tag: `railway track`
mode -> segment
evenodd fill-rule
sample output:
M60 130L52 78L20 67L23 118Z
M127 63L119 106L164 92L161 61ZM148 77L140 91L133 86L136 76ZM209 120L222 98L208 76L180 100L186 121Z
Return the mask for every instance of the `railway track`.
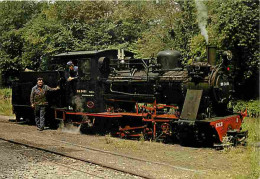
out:
M67 169L72 170L85 174L98 178L104 178L106 177L102 177L98 175L94 174L93 173L81 170L74 167L72 167L68 165L64 164L60 162L55 162L54 160L50 160L50 159L49 155L48 157L42 155L41 157L43 161L44 160L45 160L56 165L67 168ZM26 145L22 145L11 141L10 140L6 140L0 139L0 143L6 142L15 145L26 147L26 148L20 149L16 149L12 150L15 152L19 152L22 153L20 152L30 151L30 152L35 150L39 151L39 150L40 149L32 148L33 147L28 148ZM44 152L43 155L47 151L41 150L40 151ZM56 154L48 152L48 153L56 155Z
M63 143L69 145L75 146L78 147L92 151L94 151L111 155L116 156L122 157L125 158L132 160L138 161L146 163L158 165L170 167L174 169L177 169L187 171L195 172L204 173L204 171L191 169L183 167L171 165L166 163L152 161L139 158L127 155L120 154L113 152L108 151L99 149L86 146L76 144L69 142L59 140L51 139L50 140L57 142ZM38 137L40 138L42 137L36 136L34 137Z
M138 174L131 174L127 172L120 170L115 169L110 167L101 166L97 164L91 162L91 163L85 160L73 157L59 153L51 151L36 147L31 146L17 142L11 141L13 140L8 140L0 138L0 143L5 142L6 142L19 146L27 147L26 148L15 150L14 151L14 152L18 152L31 151L35 150L43 152L43 154L41 154L41 160L44 161L44 160L54 164L68 169L69 170L73 170L92 177L97 178L107 178L107 176L105 176L98 174L94 174L93 172L89 172L85 170L80 169L64 163L55 161L50 159L50 155L46 156L46 153L53 155L57 155L61 157L68 158L73 160L78 162L85 163L98 166L98 167L108 169L114 172L121 173L127 177L125 178L145 178L145 177L137 175Z
M179 166L153 160L148 160L114 152L103 150L98 148L94 148L86 145L81 145L81 142L74 142L74 138L67 138L64 134L59 137L53 137L49 134L48 130L40 133L33 131L29 130L30 127L28 127L29 132L22 131L22 128L15 136L11 137L7 134L0 135L0 139L14 144L25 146L29 148L35 149L43 151L57 155L70 158L79 161L97 165L102 167L116 171L121 172L134 176L144 178L155 178L167 176L168 177L175 176L200 175L207 175L208 172L203 170L189 169L191 168ZM0 120L4 125L13 125L7 122L7 123ZM166 173L162 173L158 171L169 171ZM67 150L71 150L72 152L67 152ZM66 150L59 150L64 149Z
M91 161L78 157L71 156L64 153L54 151L31 145L11 140L5 139L0 137L0 140L12 143L18 145L26 146L26 147L30 148L35 149L53 154L69 158L83 162L84 162L97 165L105 168L114 170L120 172L126 173L137 177L146 178L152 178L154 177L145 174L141 174L134 171L130 171L126 169L119 168L112 165L103 164L99 162L93 161ZM186 171L197 173L207 173L204 171L191 169L177 166L171 165L164 163L151 161L134 157L130 156L107 151L89 147L71 143L69 142L52 139L50 139L50 140L78 147L91 151L93 151L107 154L111 155L125 158L131 160L133 160L141 162L155 166L156 165L171 167L171 168ZM42 138L36 135L33 137Z
M75 157L70 156L63 153L53 151L41 148L23 143L18 142L11 140L5 139L0 137L0 140L3 141L8 142L13 144L27 147L27 149L22 149L24 150L28 150L28 148L34 150L36 150L46 152L50 154L52 154L76 160L76 161L85 162L89 164L93 164L101 167L119 172L130 175L130 176L134 176L137 178L150 178L144 175L138 174L134 172L130 172L123 170L119 169L115 167L104 165L97 162L90 162L86 160L81 158ZM71 165L66 165L59 162L50 161L50 162L67 168L71 170L75 170L75 171L90 175L97 178L105 178L107 177L102 177L98 175L88 172L69 166ZM47 156L42 159L48 160ZM22 151L21 149L20 151Z

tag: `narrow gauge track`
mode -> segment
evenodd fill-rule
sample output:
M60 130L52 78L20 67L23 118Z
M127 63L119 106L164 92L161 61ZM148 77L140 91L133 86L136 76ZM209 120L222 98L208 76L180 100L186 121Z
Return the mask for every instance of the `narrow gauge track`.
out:
M127 174L132 175L138 178L138 177L143 178L148 178L147 176L143 176L133 173L128 172L115 168L102 165L101 165L97 163L90 162L86 160L74 157L69 156L61 153L45 149L33 146L18 142L10 140L5 139L0 137L0 139L1 141L11 143L17 145L24 146L32 150L37 150L60 156L67 158L73 159L77 161L85 162L87 163L92 164L108 169ZM72 167L68 165L58 162L51 161L48 157L43 157L43 159L47 160L52 163L69 169L72 170L85 174L98 178L107 178L96 174L78 169L74 167ZM29 149L20 149L22 150L17 150L20 151L24 151Z
M90 147L77 144L61 140L58 140L50 138L48 139L54 142L62 144L66 146L76 147L92 152L96 152L102 154L104 154L121 158L124 158L130 161L137 161L141 163L144 163L144 165L151 165L152 167L159 166L163 166L177 170L185 172L188 172L202 174L206 174L207 172L203 170L199 170L178 166L173 165L161 162L158 162L135 157L121 154ZM0 139L16 144L26 146L30 148L34 148L40 150L58 155L85 162L97 165L106 168L125 173L139 177L146 178L152 178L154 177L150 175L145 173L139 172L132 170L127 169L129 168L124 168L105 163L105 164L96 160L84 159L77 156L71 156L62 152L53 151L52 149L40 148L42 147L35 146L31 144L27 144L23 142L11 140L4 138L0 137ZM34 134L34 138L39 138L37 139L41 140L44 138ZM26 137L27 133L19 133L25 137ZM1 124L4 121L0 121Z
M92 173L88 172L72 167L68 165L57 162L53 162L55 161L49 159L48 157L42 156L42 159L47 160L47 161L57 165L60 166L64 167L68 169L76 171L81 173L86 174L99 178L104 178L106 177L102 177L98 175L96 175ZM28 146L19 144L16 142L12 142L8 140L6 140L0 139L0 141L10 143L16 145L28 147L25 149L14 150L15 152L19 152L31 150L38 150L40 149L30 147L29 149ZM45 152L47 151L41 150L39 150ZM51 153L52 154L56 155L57 154ZM64 157L63 155L62 157Z
M196 173L206 173L206 171L201 170L197 170L183 167L172 165L165 163L152 161L139 158L127 155L125 155L113 152L103 150L86 146L75 144L73 143L60 140L57 140L49 138L49 140L51 140L55 142L59 142L64 144L78 147L84 149L97 152L103 153L115 156L117 156L129 159L146 163L154 164L164 166L171 167L171 168L180 170L193 172ZM53 153L57 153L57 155L62 155L66 156L67 155L58 152L52 151L46 149L38 148L40 147L30 146L30 145L17 142L5 139L0 137L1 140L4 140L9 141L15 143L33 148L36 148L40 150L45 150ZM85 162L91 163L102 166L107 168L111 168L108 166L106 166L102 164L88 161ZM36 137L40 139L42 139L42 137L35 135L33 136ZM6 122L0 121L0 123L7 123L11 124L8 122ZM116 169L112 167L111 169L115 169L116 170L121 171L121 169ZM147 176L146 176L142 176L140 177L147 178ZM130 174L137 175L134 173L128 173ZM125 171L123 172L127 173L129 172ZM68 157L73 158L73 157L68 156ZM86 160L78 159L84 161ZM78 160L77 158L74 159Z
M193 172L196 173L206 173L205 171L201 170L190 169L188 168L177 166L172 165L160 162L151 161L134 157L126 155L116 153L98 149L90 147L80 145L71 143L69 142L58 140L52 139L48 139L56 142L58 142L63 143L67 145L75 146L81 148L92 151L103 153L115 156L117 156L141 162L146 163L164 166L171 167L171 168L180 170ZM38 147L22 143L11 140L5 139L0 137L0 140L8 141L8 142L16 144L25 146L27 147L36 149L47 152L62 156L81 161L94 164L99 166L117 171L130 174L138 177L147 178L151 178L151 177L146 175L123 169L109 165L106 165L99 162L91 161L77 157L67 155L67 154L62 153ZM36 135L33 136L36 137L40 139L43 138Z
M56 142L60 142L65 144L74 146L78 147L92 151L108 154L125 158L129 159L146 163L154 164L164 166L170 167L176 169L187 171L195 172L200 173L205 173L204 171L200 170L196 170L183 167L171 165L166 163L152 161L139 158L127 155L120 154L113 152L103 150L95 148L85 146L76 144L69 142L59 140L51 139L49 139ZM42 138L38 136L36 134L35 137Z

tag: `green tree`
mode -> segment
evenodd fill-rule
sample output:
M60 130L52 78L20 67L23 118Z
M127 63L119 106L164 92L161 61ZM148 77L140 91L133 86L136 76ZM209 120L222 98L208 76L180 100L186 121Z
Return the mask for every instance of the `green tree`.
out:
M22 68L23 64L21 60L23 41L21 37L21 33L20 29L33 17L35 13L36 15L40 9L41 5L33 2L13 2L7 1L9 2L0 2L0 25L1 23L0 29L1 33L0 38L0 60L1 58L0 65L1 73L4 78L2 79L7 79L15 74Z
M159 4L151 3L145 14L148 22L149 26L148 28L144 29L142 35L134 45L134 50L142 57L148 57L152 54L156 55L159 51L167 49L171 49L178 50L182 53L184 61L190 58L190 41L193 36L199 32L198 27L196 20L196 13L195 3L192 1L177 1L169 0L167 1L163 1Z
M245 0L229 0L219 2L217 1L212 3L212 13L214 13L214 17L212 17L212 24L214 24L213 31L214 29L214 34L218 40L219 45L224 49L230 49L233 53L236 64L241 71L245 79L250 77L257 66L259 61L259 1Z
M236 68L235 81L237 91L241 94L244 94L244 97L249 97L258 96L259 80L258 78L259 74L259 6L259 1L245 0L228 0L226 1L213 1L209 3L210 9L211 19L210 17L213 38L215 37L217 45L224 50L231 50L233 54L232 62ZM245 84L241 86L236 84Z
M197 16L198 12L195 1L171 0L157 2L153 1L147 2L142 1L136 2L102 2L96 1L40 3L34 2L0 2L0 28L1 32L0 37L0 68L14 73L28 66L36 70L45 68L48 60L52 55L60 52L78 50L96 50L110 48L122 48L130 50L136 53L138 57L148 57L155 56L159 51L169 49L179 50L183 56L183 63L196 56L206 57L206 42L199 29ZM208 32L209 40L209 44L217 45L219 49L232 51L234 65L237 66L236 72L237 82L245 82L258 76L259 50L259 34L258 30L259 24L259 2L248 0L234 0L220 1L210 0L204 2L208 10L207 24L206 28Z

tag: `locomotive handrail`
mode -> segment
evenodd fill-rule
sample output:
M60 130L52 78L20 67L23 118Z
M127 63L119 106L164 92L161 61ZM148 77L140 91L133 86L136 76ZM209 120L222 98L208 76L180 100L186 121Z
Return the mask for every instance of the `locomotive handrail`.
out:
M138 69L134 69L132 70L134 71L130 72L130 76L132 76L133 77L135 73L137 70Z
M140 106L143 108L151 111L155 109L159 109L170 108L178 109L178 107L177 106L169 105L159 104L154 105L153 107L149 107L144 105Z
M137 94L122 92L118 91L114 91L112 88L112 84L110 84L110 90L112 93L116 93L121 94L133 96L143 96L148 97L152 97L155 95L143 94Z
M26 107L30 107L31 109L31 105L30 104L26 105L14 104L12 105L15 106L19 106L23 107L21 106Z
M173 69L161 69L153 70L153 72L159 72L172 71L181 71L184 69L182 68L175 68Z

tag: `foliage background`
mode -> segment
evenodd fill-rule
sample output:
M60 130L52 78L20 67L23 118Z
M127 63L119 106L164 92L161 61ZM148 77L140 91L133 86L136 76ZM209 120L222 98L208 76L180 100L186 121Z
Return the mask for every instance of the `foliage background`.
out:
M40 2L27 1L17 2L8 1L0 2L0 69L4 85L10 85L10 81L14 79L17 75L18 71L28 68L35 70L42 70L46 69L46 64L52 55L66 51L89 50L94 50L116 48L123 48L135 52L137 57L150 57L155 56L159 51L169 49L175 49L181 51L182 55L183 65L196 56L206 58L206 42L199 29L197 16L198 12L194 1L172 0L158 0L156 1L102 1ZM244 94L239 97L248 99L258 96L259 68L259 1L255 0L210 0L203 1L207 8L207 24L206 28L209 36L209 44L213 44L217 46L220 53L226 50L231 50L233 54L233 58L232 62L234 66L236 88L239 94Z
M46 64L52 55L67 51L108 49L115 48L123 48L135 52L137 57L154 57L160 50L172 49L179 50L182 54L183 65L196 56L206 58L206 42L199 29L197 15L198 11L194 0L155 0L153 1L112 1L108 2L92 1L49 2L19 1L0 1L0 80L2 84L9 87L19 72L27 68L34 70L46 70ZM240 99L247 99L258 98L259 92L259 0L209 0L203 1L207 8L207 30L210 44L216 45L220 53L226 50L231 50L233 57L235 88ZM248 108L250 117L258 117L254 119L247 118L243 127L250 131L249 138L250 143L246 157L252 161L251 174L243 178L259 178L259 150L253 144L259 142L259 100L244 102L239 100L234 109L238 111ZM0 89L0 114L10 115L12 111L11 106L11 89ZM238 153L239 148L233 151Z

